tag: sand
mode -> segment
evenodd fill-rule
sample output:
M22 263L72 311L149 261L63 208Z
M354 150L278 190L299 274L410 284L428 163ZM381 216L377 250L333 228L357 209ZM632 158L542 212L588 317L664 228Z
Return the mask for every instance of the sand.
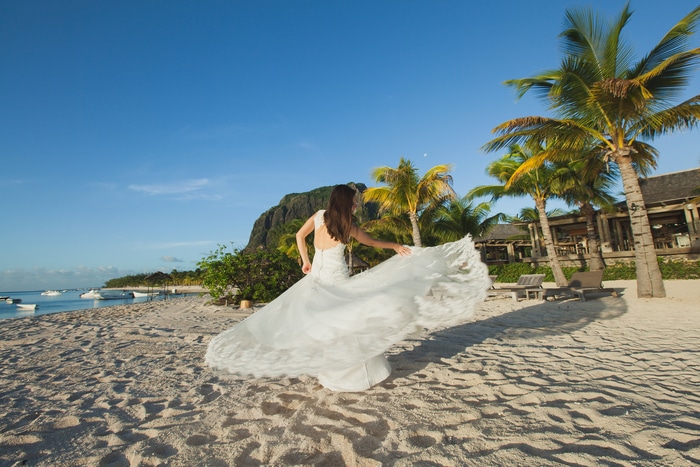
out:
M490 298L479 307L473 321L403 342L386 352L394 370L390 379L363 393L335 393L322 388L313 377L254 379L218 376L202 363L207 343L216 334L254 311L205 305L206 297L192 297L0 321L0 466L258 466L265 465L364 466L607 465L622 466L693 465L700 461L700 281L668 281L666 299L637 299L634 281L605 281L622 292L622 297L601 296L585 302L574 300L513 302L509 297Z

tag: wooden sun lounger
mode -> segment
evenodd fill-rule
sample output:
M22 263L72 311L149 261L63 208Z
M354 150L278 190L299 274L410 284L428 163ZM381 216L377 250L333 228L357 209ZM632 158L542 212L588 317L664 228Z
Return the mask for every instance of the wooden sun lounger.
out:
M614 288L604 288L602 284L603 271L588 271L586 272L576 272L572 275L571 279L566 287L548 288L544 289L543 299L547 300L550 297L555 298L559 296L564 297L577 297L581 301L586 301L586 295L609 293L615 297L619 296Z
M492 290L494 288L494 284L497 278L497 275L490 275L488 276L491 281L491 286Z
M541 285L544 280L545 274L525 274L520 276L516 284L512 286L492 288L487 291L487 296L510 295L516 303L521 295L529 299L533 294L537 297L541 297L542 290L544 290Z

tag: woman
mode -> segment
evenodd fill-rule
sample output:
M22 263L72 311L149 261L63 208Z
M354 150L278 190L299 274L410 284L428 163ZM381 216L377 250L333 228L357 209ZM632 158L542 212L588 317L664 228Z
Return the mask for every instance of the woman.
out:
M352 215L357 205L356 190L345 185L338 185L333 190L326 210L319 211L302 226L296 237L302 260L302 269L306 276L265 307L215 338L209 344L206 361L210 366L233 373L260 376L297 376L303 374L316 376L324 387L336 391L363 391L382 381L390 374L391 368L383 353L386 349L420 329L458 324L471 317L474 305L483 300L490 283L485 265L481 261L469 238L436 247L417 249L374 239L353 223ZM366 245L394 250L397 255L368 271L350 278L344 256L345 247L351 237ZM305 239L313 231L315 254L312 263L309 259Z

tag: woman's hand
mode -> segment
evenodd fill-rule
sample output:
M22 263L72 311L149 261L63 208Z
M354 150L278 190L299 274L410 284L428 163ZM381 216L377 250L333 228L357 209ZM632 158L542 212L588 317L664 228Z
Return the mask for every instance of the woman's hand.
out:
M397 244L395 244L397 245L393 248L396 253L402 256L408 256L412 253L411 249L403 245Z
M304 262L302 266L302 271L304 274L308 274L311 272L312 266L310 263Z

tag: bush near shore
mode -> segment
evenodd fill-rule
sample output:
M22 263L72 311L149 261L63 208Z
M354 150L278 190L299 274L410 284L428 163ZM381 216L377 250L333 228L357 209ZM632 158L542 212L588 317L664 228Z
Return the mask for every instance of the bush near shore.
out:
M108 280L104 284L104 288L148 287L164 285L160 283L155 284L147 279L153 273L144 273L142 274L129 275ZM169 273L170 279L166 285L169 286L200 286L203 282L204 273L200 268L193 271L178 271L174 269Z

